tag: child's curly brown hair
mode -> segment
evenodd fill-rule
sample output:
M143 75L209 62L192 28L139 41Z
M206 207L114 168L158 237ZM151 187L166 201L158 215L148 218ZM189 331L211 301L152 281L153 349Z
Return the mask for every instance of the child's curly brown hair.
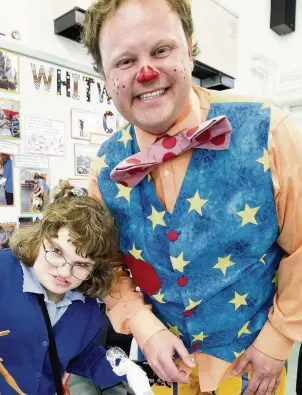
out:
M14 232L10 240L10 245L15 256L28 266L32 266L38 257L39 251L44 239L50 241L54 238L58 237L58 231L62 228L67 228L70 235L70 241L75 247L77 254L83 257L92 259L95 263L95 268L90 279L83 282L77 290L83 292L86 296L95 297L101 299L109 293L114 283L115 278L113 264L117 257L117 233L113 218L103 203L91 197L85 196L72 196L68 196L57 199L52 203L46 207L42 221L36 224L18 230Z

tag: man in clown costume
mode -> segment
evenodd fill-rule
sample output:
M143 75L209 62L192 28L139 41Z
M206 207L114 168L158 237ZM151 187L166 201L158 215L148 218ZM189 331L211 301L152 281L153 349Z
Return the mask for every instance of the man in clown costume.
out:
M155 372L164 380L178 383L178 394L255 395L285 394L286 365L293 343L302 339L302 179L302 137L281 111L264 103L191 86L191 75L197 48L192 42L193 26L189 0L97 0L87 12L84 41L91 54L117 109L129 123L115 133L100 149L92 171L90 193L102 199L114 216L119 232L120 248L124 263L131 272L132 278L121 267L117 267L118 282L112 294L105 300L108 314L116 330L123 333L132 333ZM152 388L156 394L167 394L173 391L167 387Z

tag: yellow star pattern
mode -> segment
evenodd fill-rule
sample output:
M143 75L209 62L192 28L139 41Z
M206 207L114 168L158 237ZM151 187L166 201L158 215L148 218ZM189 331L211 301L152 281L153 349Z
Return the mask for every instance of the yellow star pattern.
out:
M245 204L245 208L244 211L237 212L236 214L240 216L242 218L242 222L241 227L245 226L246 224L250 223L258 225L257 221L256 221L255 217L257 213L260 208L260 206L258 207L252 208L247 204Z
M166 303L163 299L165 295L163 294L161 294L161 290L159 290L159 292L155 295L152 296L156 301L162 304L165 304Z
M202 300L202 299L198 301L194 302L193 300L189 299L189 304L186 308L185 311L188 311L193 309L197 306L201 304Z
M236 358L236 359L240 357L242 354L243 356L243 354L245 350L241 351L240 353L234 352L233 352Z
M244 295L241 295L236 292L235 293L235 297L228 303L231 303L235 305L235 310L237 310L240 306L247 305L246 299L248 295L248 293Z
M126 148L128 141L134 140L133 139L130 134L130 130L131 126L130 124L123 132L122 130L122 137L118 140L116 141L121 142L124 144L125 148Z
M148 176L148 182L152 181L151 180L151 176L149 172L147 176Z
M165 211L159 212L157 212L155 208L152 205L152 211L151 215L147 217L152 223L152 225L153 231L157 225L160 225L166 227L166 225L164 221L164 216L166 212Z
M135 244L133 244L132 250L129 250L129 252L134 258L144 261L144 260L141 255L142 254L142 250L137 250L135 246Z
M117 198L125 198L130 204L130 194L133 188L131 187L126 187L122 185L117 183L116 185L119 191L116 197Z
M227 269L232 266L236 264L229 259L231 259L231 255L230 255L224 258L218 257L218 261L216 265L213 267L216 269L220 269L224 275L225 277Z
M203 340L209 336L205 335L204 334L202 331L200 334L196 335L192 335L193 339L192 338L192 342L199 341L205 341Z
M263 110L267 108L270 108L271 107L271 103L267 102L264 102L261 108L261 110Z
M263 165L264 169L264 172L267 172L270 168L270 163L268 151L264 148L263 151L263 155L262 157L257 159L256 162L257 162Z
M184 267L190 263L190 261L186 261L184 260L183 251L178 257L174 257L170 256L170 257L174 270L176 270L182 273L184 272Z
M278 275L276 271L273 281L272 279L272 283L276 283L275 284L276 289L278 286Z
M106 154L102 156L94 159L91 168L93 168L97 173L97 175L100 175L101 170L109 167L105 161L106 157Z
M201 209L208 201L209 200L202 199L200 198L198 190L197 190L195 194L192 198L187 199L187 200L190 204L189 213L194 210L201 216L202 216L202 212Z
M173 326L168 323L169 330L175 335L178 337L183 336L181 332L179 330L178 326Z
M238 338L243 334L251 334L251 333L248 328L248 326L250 323L250 321L248 321L240 330L238 333Z
M268 254L264 254L260 259L259 262L263 263L265 265L266 264L265 260L264 260L267 255Z

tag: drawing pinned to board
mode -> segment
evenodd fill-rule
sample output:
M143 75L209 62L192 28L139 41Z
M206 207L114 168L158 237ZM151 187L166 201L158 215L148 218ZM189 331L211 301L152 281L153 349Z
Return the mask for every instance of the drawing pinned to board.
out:
M9 247L9 238L16 228L16 223L0 223L0 249L10 248Z
M102 124L102 119L100 114L76 109L71 109L71 137L75 139L87 140L88 141L91 133L102 133L103 129Z
M14 206L14 191L13 174L12 157L9 153L0 152L0 206Z
M65 156L65 125L63 122L34 117L25 117L26 139L26 147L27 153L54 156Z
M44 65L41 65L39 70L39 74L37 77L36 67L35 63L31 63L31 66L34 84L36 89L39 90L41 85L42 77L43 79L43 80L45 88L46 91L49 92L51 87L53 75L54 68L49 68L49 73L48 77L47 77Z
M21 213L42 213L45 207L49 202L49 172L43 169L20 169L21 195Z
M114 130L114 129L109 127L108 117L109 118L114 118L114 114L110 111L106 111L103 116L103 128L106 134L112 134Z
M0 139L20 139L20 121L19 123L20 115L20 101L9 100L4 98L0 98Z
M19 74L20 76L19 69L19 55L15 53L0 48L0 90L11 93L19 93Z
M89 175L92 159L96 157L99 147L95 145L74 144L74 148L75 170L75 175L78 176L85 176Z

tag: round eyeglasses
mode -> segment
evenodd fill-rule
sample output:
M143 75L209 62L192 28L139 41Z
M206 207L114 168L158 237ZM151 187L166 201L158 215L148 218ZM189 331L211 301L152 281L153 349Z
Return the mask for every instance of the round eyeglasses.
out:
M83 281L86 281L90 279L92 275L92 272L82 265L86 265L84 263L82 264L79 263L75 264L71 264L67 262L63 255L53 249L46 250L44 243L43 242L43 246L45 254L45 259L48 263L57 268L61 268L67 264L72 267L71 268L71 274L76 278Z

